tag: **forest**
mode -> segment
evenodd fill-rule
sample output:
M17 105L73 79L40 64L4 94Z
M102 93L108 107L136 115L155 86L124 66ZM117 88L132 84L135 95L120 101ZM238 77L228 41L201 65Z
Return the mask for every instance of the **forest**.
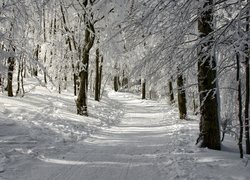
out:
M249 179L250 138L249 125L250 71L249 67L250 49L250 0L244 0L31 0L0 0L0 180L11 179L98 179L102 180L123 179Z

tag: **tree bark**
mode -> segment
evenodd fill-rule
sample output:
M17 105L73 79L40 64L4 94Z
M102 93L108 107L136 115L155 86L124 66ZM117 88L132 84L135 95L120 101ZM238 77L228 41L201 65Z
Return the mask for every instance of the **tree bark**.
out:
M88 76L89 58L89 53L94 44L95 36L95 31L94 26L90 20L85 20L86 27L85 32L85 42L82 52L82 63L84 67L82 67L82 69L79 74L80 86L78 96L76 102L77 110L77 114L81 115L88 116L87 107L87 100L88 82Z
M8 95L9 97L13 97L13 89L12 85L13 79L13 73L15 64L15 60L14 57L9 57L8 60L8 76L7 87Z
M174 96L173 89L172 78L171 76L171 81L170 79L168 83L169 93L169 100L172 105L174 102Z
M206 147L212 149L219 150L221 149L220 138L219 117L218 110L218 106L216 90L217 86L216 79L217 74L216 69L216 62L215 58L212 54L213 38L211 34L213 31L213 4L214 4L213 0L207 0L209 1L204 1L204 5L198 16L198 30L200 34L200 40L201 38L200 46L198 50L198 88L200 95L200 115L201 113L200 122L200 133L199 137L197 141L201 147Z
M32 74L37 77L38 75L38 71L37 67L38 63L39 49L40 48L38 44L37 46L34 53L35 61L33 67L34 65L33 69L33 73Z
M2 81L2 75L0 73L0 84L1 88L3 84Z
M74 72L73 76L74 86L74 96L78 95L77 94L77 76Z
M99 50L97 47L96 52L96 70L95 85L95 100L98 101L99 101L99 80L100 82L99 77L100 77L99 74Z
M123 89L124 88L128 88L128 79L125 75L125 70L123 70L122 84Z
M238 83L238 103L239 107L238 111L238 115L240 126L240 133L238 141L238 144L240 152L240 158L243 158L243 149L242 145L243 133L243 128L242 111L242 101L241 88L240 71L240 60L239 53L236 54L237 68L237 75L236 79Z
M46 42L46 18L45 13L46 15L45 11L45 7L43 7L42 15L43 17L43 34L44 42Z
M18 96L20 92L20 83L21 69L21 57L20 60L18 63L18 68L17 81L17 85L16 96Z
M101 97L101 90L102 80L102 76L103 62L103 56L101 56L101 61L99 73L99 81L98 88L99 100Z
M25 93L24 86L24 59L22 59L21 66L21 85L22 93L22 97L23 97Z
M181 73L178 77L177 81L178 95L178 101L179 115L180 119L185 119L187 114L186 101L186 97L184 85L183 75Z
M250 148L249 125L249 105L250 87L249 80L250 73L249 64L250 52L249 54L250 49L248 44L246 42L245 46L245 51L246 55L245 60L245 74L246 72L245 79L246 86L245 103L245 109L244 113L245 117L245 130L246 148L246 154L250 154ZM249 33L249 26L250 21L249 18L250 12L248 11L247 10L246 25L246 33ZM246 41L247 42L250 42L249 35L248 34ZM249 1L250 0L246 1L249 2Z
M195 115L199 114L197 112L198 105L196 104L196 100L194 92L193 93L193 111L194 115Z
M114 79L114 88L115 92L117 92L119 88L119 81L118 83L119 79L119 76L115 76Z
M146 99L146 83L145 78L142 82L142 99Z
M82 70L79 75L80 82L80 86L77 99L76 103L77 107L77 114L82 115L88 116L86 115L88 115L87 110L87 91L88 87L87 83L88 84L87 80L88 74L87 69L83 70Z
M44 75L44 83L47 84L47 80L46 67L44 67L44 73L43 71ZM47 51L45 52L44 61L44 65L46 62L46 57L47 59L46 55Z

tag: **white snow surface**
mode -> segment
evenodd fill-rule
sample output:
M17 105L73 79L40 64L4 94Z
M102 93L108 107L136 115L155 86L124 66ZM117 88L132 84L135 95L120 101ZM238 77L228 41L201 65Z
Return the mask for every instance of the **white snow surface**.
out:
M0 180L157 180L188 179L201 180L205 179L226 180L250 180L250 165L247 157L240 159L236 145L230 137L226 136L223 146L223 151L217 151L196 147L195 142L198 135L198 121L196 117L192 117L188 120L179 120L177 109L164 103L148 100L141 100L139 96L127 93L109 91L100 103L89 99L89 117L76 116L74 98L71 92L64 91L61 95L50 91L44 87L35 86L22 98L16 97L10 98L0 94Z

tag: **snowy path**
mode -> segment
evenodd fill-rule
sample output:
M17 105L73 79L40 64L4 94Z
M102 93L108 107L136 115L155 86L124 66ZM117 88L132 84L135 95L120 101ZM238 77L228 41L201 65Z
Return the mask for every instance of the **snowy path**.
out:
M155 180L188 179L249 179L250 175L245 173L250 169L245 167L243 163L239 160L238 155L226 152L218 152L214 153L206 149L199 149L194 147L194 141L197 136L198 122L194 120L192 121L181 121L177 119L178 115L176 111L171 107L152 101L146 101L140 100L138 96L126 93L110 93L109 98L117 102L117 110L122 107L125 114L121 118L119 124L111 127L104 127L99 131L91 135L88 138L77 143L65 152L57 155L47 153L46 155L40 154L16 169L13 169L13 174L7 177L23 180ZM227 161L228 153L235 158ZM243 175L240 174L242 170Z

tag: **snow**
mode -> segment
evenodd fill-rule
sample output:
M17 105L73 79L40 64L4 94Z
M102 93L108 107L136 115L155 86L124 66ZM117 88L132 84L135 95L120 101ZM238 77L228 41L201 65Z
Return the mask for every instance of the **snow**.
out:
M65 91L60 94L39 85L35 86L31 83L29 92L22 98L17 97L11 98L1 95L0 100L0 180L73 180L145 180L198 179L209 179L246 180L250 179L250 167L247 156L242 160L239 156L236 144L233 139L226 135L223 146L223 151L217 151L198 148L194 145L198 134L198 122L197 117L191 117L187 120L179 120L177 109L164 103L150 100L141 100L139 96L127 93L108 91L100 103L89 99L89 117L76 116L74 98L71 91Z

